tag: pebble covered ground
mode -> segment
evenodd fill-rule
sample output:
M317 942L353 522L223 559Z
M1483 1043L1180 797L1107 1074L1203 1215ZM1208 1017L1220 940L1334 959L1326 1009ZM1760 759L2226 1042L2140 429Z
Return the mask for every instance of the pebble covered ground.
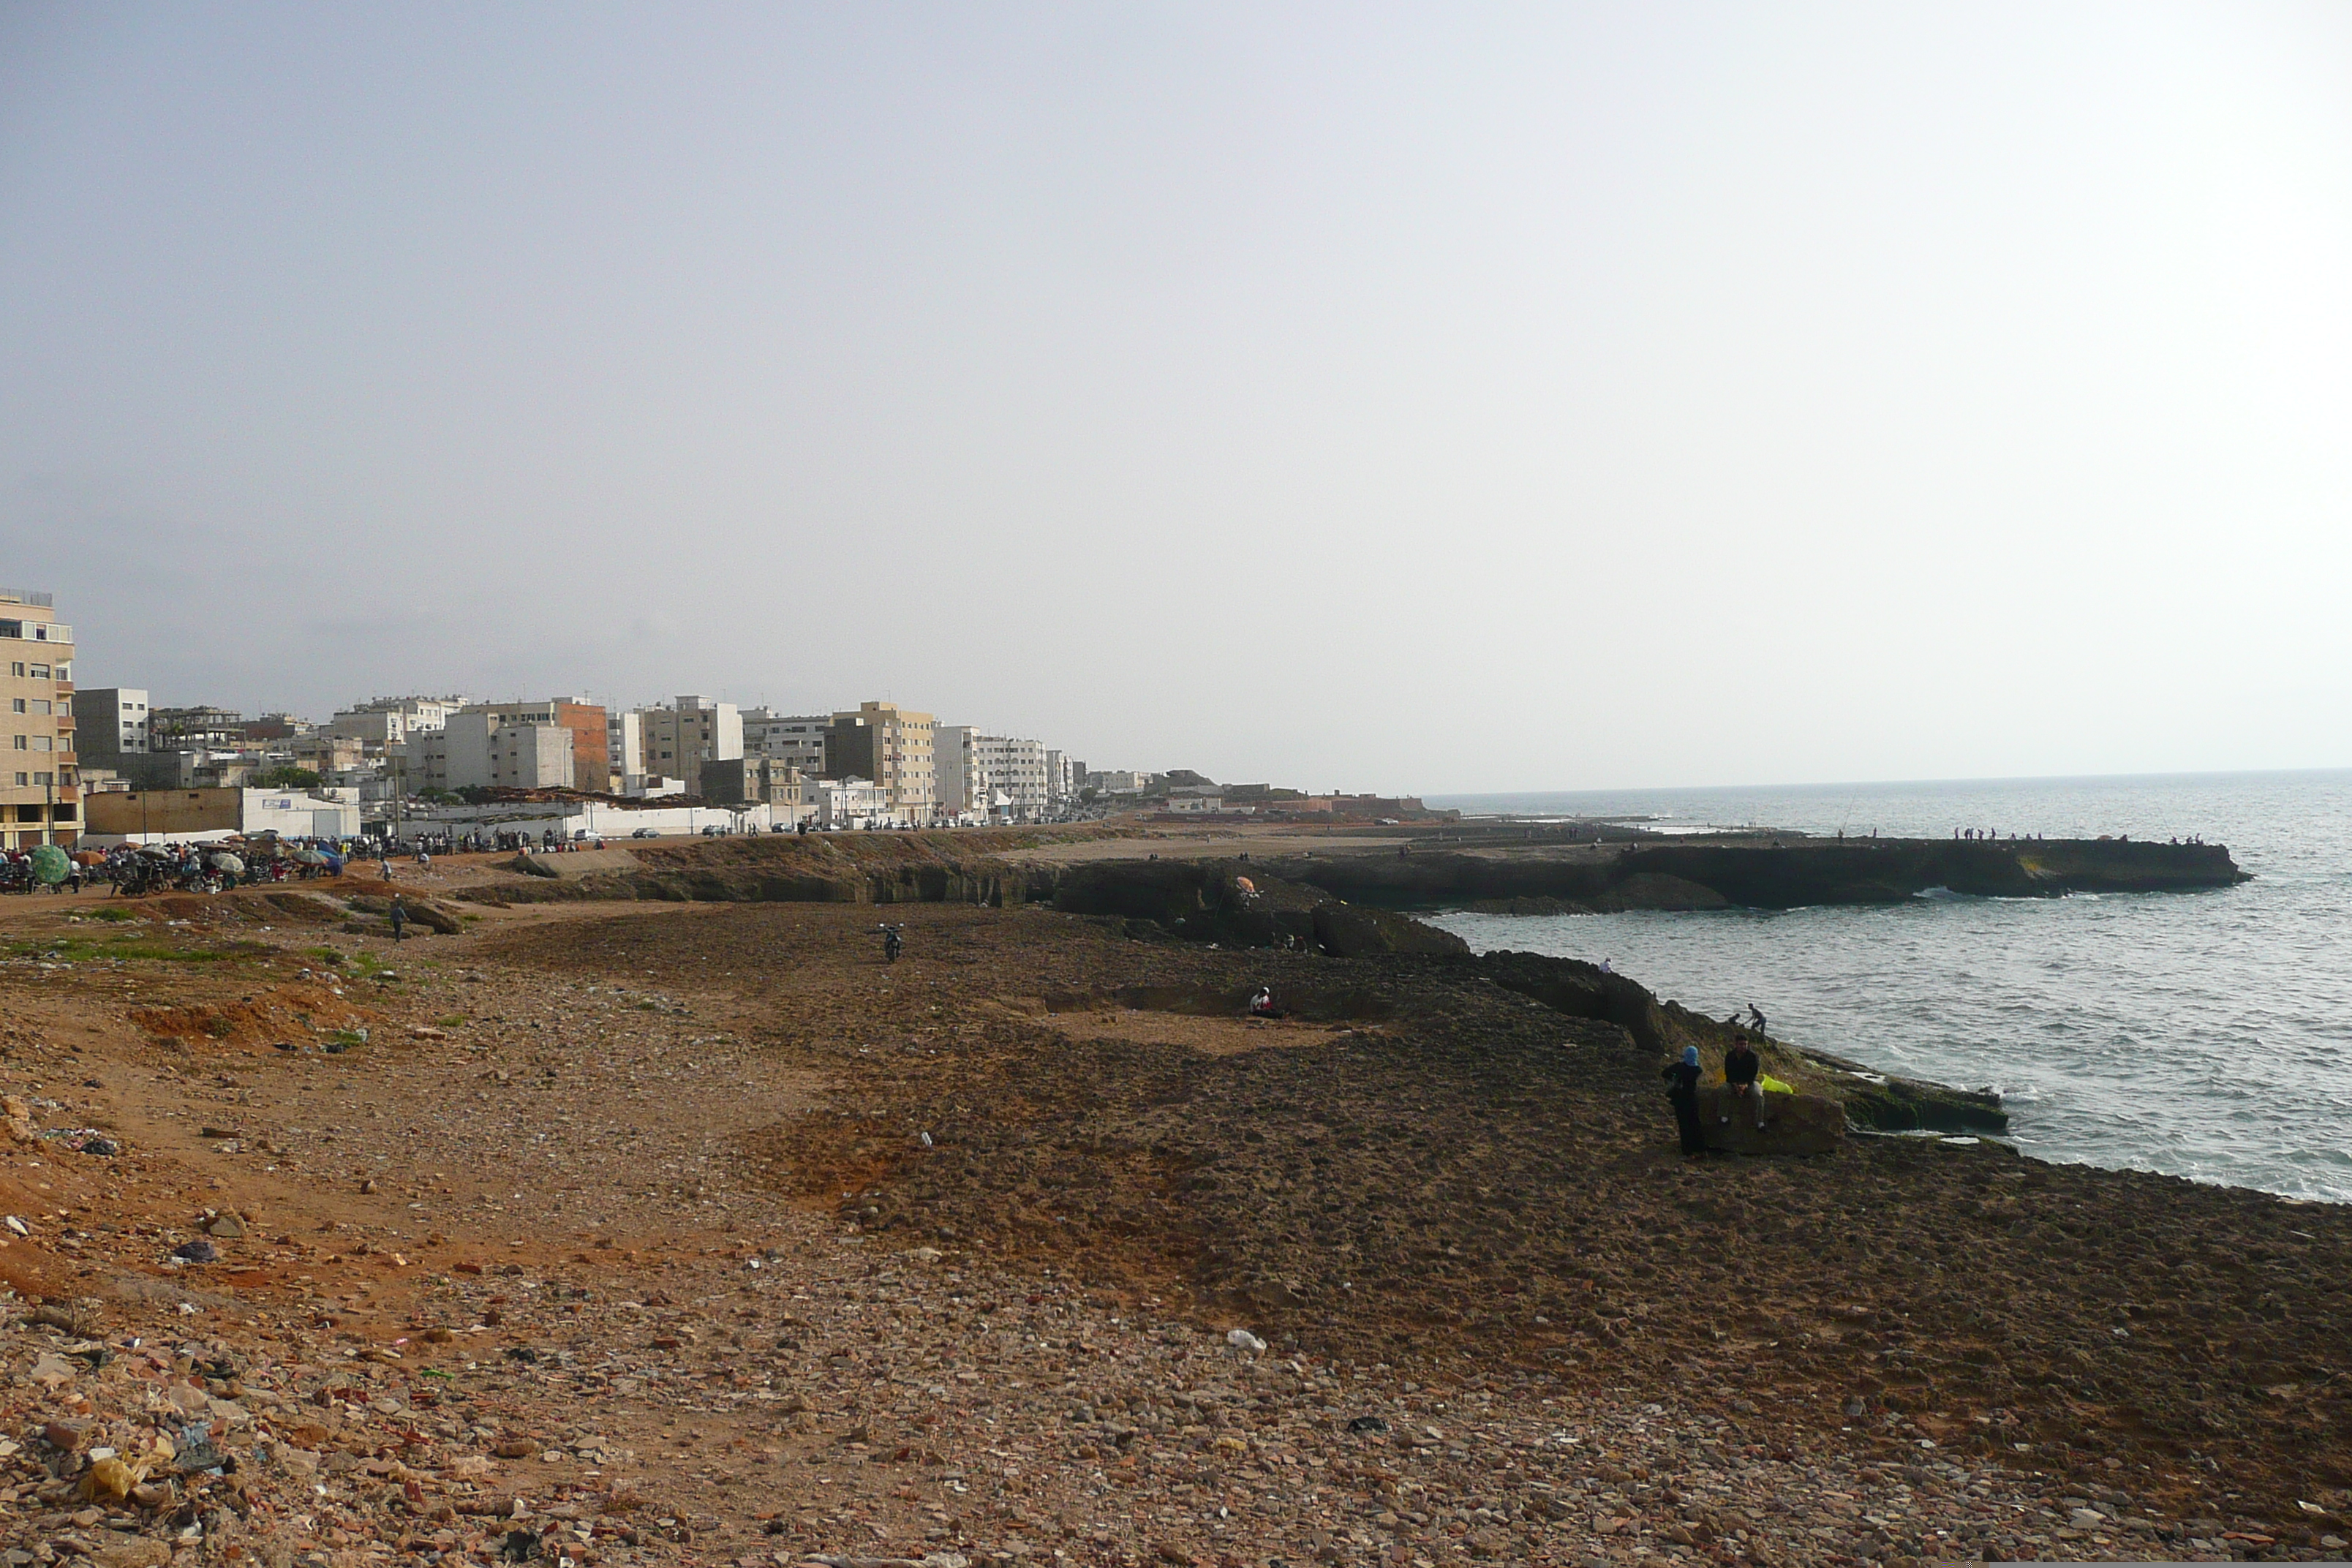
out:
M1944 1558L2308 1558L2339 1554L2347 1498L2260 1462L2118 1442L2077 1376L2068 1442L2053 1405L1968 1405L1881 1293L1849 1327L1860 1277L1836 1279L1801 1323L1787 1270L1859 1266L1821 1237L1803 1165L1738 1166L1745 1201L1722 1215L1723 1170L1683 1167L1619 1040L1501 995L1454 994L1443 978L1285 957L1276 983L1328 1012L1255 1035L1202 1008L1268 959L1147 944L1043 910L912 910L908 959L881 965L869 909L599 906L505 911L405 944L242 898L110 925L95 900L16 900L0 916L5 1310L0 1352L0 1537L11 1563L490 1562L1171 1564L1811 1563ZM2047 1179L2068 1203L2124 1192L1988 1152L1958 1150L1949 1202L2016 1206L1997 1233L2035 1245L2044 1198L1995 1178ZM2332 1373L2297 1372L2277 1417L2344 1451ZM1838 1183L1902 1183L1925 1149L1841 1154ZM1567 1209L1471 1202L1546 1169L1574 1193ZM2279 1206L2312 1241L2233 1239L2239 1249L2342 1247L2342 1215ZM1744 1271L1773 1277L1766 1306L1728 1315L1713 1298ZM2265 1356L2341 1353L2279 1336L2255 1278ZM1559 1081L1530 1086L1517 1041L1558 1052ZM1443 1134L1377 1158L1389 1116ZM2216 1379L2268 1375L2216 1338ZM1609 1215L1684 1215L1635 1242Z

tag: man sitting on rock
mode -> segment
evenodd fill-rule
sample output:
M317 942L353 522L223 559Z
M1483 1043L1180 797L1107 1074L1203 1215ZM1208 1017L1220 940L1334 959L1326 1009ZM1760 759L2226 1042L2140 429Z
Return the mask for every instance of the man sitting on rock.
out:
M1736 1034L1725 1055L1724 1067L1727 1086L1734 1101L1747 1100L1751 1103L1756 1129L1760 1131L1770 1124L1766 1113L1764 1093L1759 1081L1760 1074L1760 1058L1745 1034ZM1719 1118L1719 1123L1727 1124L1731 1119L1727 1109Z
M1252 1019L1281 1019L1285 1015L1276 1006L1270 988L1261 985L1250 999L1247 1009L1247 1016Z

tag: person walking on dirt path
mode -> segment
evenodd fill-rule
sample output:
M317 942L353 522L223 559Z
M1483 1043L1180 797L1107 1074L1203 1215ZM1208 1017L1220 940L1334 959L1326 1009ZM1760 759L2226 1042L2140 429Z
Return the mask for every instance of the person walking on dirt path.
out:
M1706 1152L1705 1133L1697 1106L1696 1091L1700 1072L1698 1051L1695 1046L1685 1047L1679 1060L1664 1069L1661 1076L1669 1080L1668 1098L1676 1116L1682 1152L1685 1156Z
M388 855L380 856L381 880L389 883L394 879L391 861Z
M1736 1034L1724 1059L1726 1082L1733 1103L1744 1100L1750 1104L1755 1128L1760 1131L1769 1126L1769 1121L1766 1113L1764 1094L1759 1083L1760 1058L1745 1034ZM1718 1120L1721 1124L1728 1124L1731 1119L1728 1105Z
M396 944L404 940L404 931L409 916L400 895L394 894L388 914L394 937Z

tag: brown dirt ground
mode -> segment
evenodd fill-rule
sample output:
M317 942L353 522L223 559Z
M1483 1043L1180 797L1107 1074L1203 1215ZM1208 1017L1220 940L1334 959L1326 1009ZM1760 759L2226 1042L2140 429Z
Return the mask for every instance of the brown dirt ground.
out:
M193 922L177 940L243 944L209 962L86 957L43 968L49 942L153 937L174 927L95 922L97 898L13 900L0 914L7 1089L54 1102L42 1124L106 1128L129 1146L114 1162L19 1147L0 1163L0 1211L47 1221L0 1251L0 1277L26 1298L68 1300L190 1276L157 1262L207 1208L247 1215L247 1238L202 1279L283 1348L380 1344L483 1303L478 1269L514 1264L635 1303L740 1257L748 1232L802 1227L966 1258L1213 1326L1242 1313L1269 1337L1320 1354L1468 1376L1541 1374L1583 1391L1716 1405L1776 1449L1814 1443L1895 1457L1918 1446L2130 1488L2173 1509L2303 1523L2299 1501L2340 1513L2352 1475L2352 1382L2342 1370L2352 1214L2135 1173L2042 1165L1992 1145L1862 1138L1817 1161L1685 1163L1675 1157L1652 1063L1614 1028L1566 1018L1433 963L1224 952L1124 941L1111 925L1038 910L905 906L909 957L880 965L866 909L551 905L491 912L467 934L404 943L291 927L260 898L242 895L189 912L150 900L136 912ZM1252 1026L1218 1011L1260 979L1275 984L1295 1018ZM509 1426L555 1420L522 1386L507 1391ZM651 1452L667 1428L649 1414L613 1425ZM364 1050L329 1056L321 1041L362 1026ZM432 891L482 874L440 862Z

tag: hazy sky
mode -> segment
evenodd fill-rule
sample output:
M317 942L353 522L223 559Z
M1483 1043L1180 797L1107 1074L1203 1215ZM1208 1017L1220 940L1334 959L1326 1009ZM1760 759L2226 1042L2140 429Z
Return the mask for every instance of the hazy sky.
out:
M2346 764L2352 747L2352 14L2341 5L1561 6L36 5L0 8L0 583L52 590L80 637L80 680L319 716L360 697L422 689L646 700L685 690L804 710L880 697L1071 748L1097 766L1192 766L1219 778L1432 791Z

